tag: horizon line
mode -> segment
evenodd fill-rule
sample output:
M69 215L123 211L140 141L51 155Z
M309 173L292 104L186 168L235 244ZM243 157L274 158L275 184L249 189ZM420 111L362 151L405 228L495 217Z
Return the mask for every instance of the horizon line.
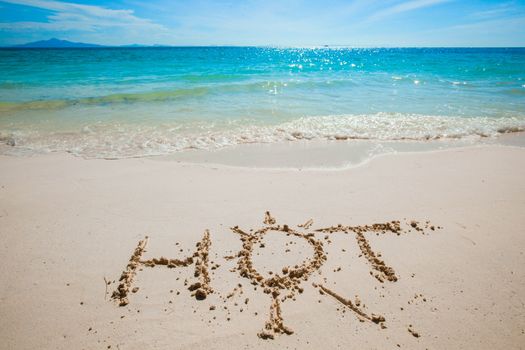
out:
M98 46L86 47L78 46L80 47L28 47L20 46L25 44L5 46L0 46L0 49L85 49L106 49L110 48L129 49L142 49L147 48L151 49L174 48L266 48L289 49L309 49L336 48L359 49L406 49L410 48L423 49L437 49L441 48L452 49L484 48L488 49L497 48L525 48L525 46L362 46L340 45L301 45L297 46L287 45L225 45L221 44L199 45L171 45L155 44L151 45L137 44L108 45L85 43L91 45L96 45Z

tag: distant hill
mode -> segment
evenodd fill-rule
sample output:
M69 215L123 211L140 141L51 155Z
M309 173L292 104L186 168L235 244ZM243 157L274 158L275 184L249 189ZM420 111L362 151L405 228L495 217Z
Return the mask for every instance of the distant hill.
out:
M156 44L152 45L135 44L116 46L109 46L94 44L87 43L73 42L65 40L61 40L56 38L51 38L53 39L32 42L24 44L11 46L13 48L96 48L109 47L132 48L136 48L159 47L168 47L170 46Z
M84 43L74 42L52 38L52 39L40 41L32 42L20 45L16 45L12 47L19 48L85 48L104 47L101 45Z

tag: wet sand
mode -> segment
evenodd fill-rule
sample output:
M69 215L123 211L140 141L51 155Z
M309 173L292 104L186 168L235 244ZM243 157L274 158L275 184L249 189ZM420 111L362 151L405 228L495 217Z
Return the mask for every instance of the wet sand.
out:
M3 262L0 272L0 348L11 349L144 349L296 348L519 349L525 344L525 234L525 148L487 144L481 147L379 156L357 167L340 170L314 170L249 168L148 159L86 160L62 154L27 157L0 157L0 250Z

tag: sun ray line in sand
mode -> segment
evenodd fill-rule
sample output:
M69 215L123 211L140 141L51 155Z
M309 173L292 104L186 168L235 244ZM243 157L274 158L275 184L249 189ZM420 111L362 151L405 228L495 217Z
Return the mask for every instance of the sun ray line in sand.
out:
M206 298L208 294L213 293L213 290L210 285L211 280L209 274L209 250L211 245L210 234L208 230L205 230L203 237L196 245L196 251L190 256L182 260L178 259L169 259L164 257L141 260L147 244L148 236L143 240L139 241L138 245L131 257L129 262L126 268L121 275L117 289L112 293L112 299L118 301L120 306L126 306L129 302L128 296L130 289L133 292L139 291L137 287L131 289L134 278L137 272L137 268L141 265L149 267L164 266L168 268L185 267L195 264L194 277L199 280L188 287L188 289L197 300L202 300Z
M297 225L299 228L308 229L312 226L314 222L313 219L310 219L305 222L305 223Z
M269 211L266 211L265 214L264 224L271 225L276 223L276 222L275 218L272 217Z
M355 302L355 304L350 300L343 297L322 284L313 283L312 285L317 288L323 293L320 294L328 294L341 303L346 306L358 315L358 319L364 323L365 319L373 322L377 324L380 324L381 328L387 328L384 324L385 320L384 316L380 315L373 314L369 315L362 310Z

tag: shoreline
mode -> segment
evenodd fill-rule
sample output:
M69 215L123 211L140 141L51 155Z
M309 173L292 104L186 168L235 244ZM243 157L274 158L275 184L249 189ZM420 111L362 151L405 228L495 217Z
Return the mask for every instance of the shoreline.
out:
M214 167L249 168L258 169L331 171L346 170L364 165L378 157L402 154L421 154L453 150L496 146L525 148L525 132L514 132L493 137L488 137L473 139L463 139L453 140L449 139L427 140L338 140L300 140L271 143L250 143L234 145L214 150L204 149L189 149L164 155L147 155L119 158L88 158L67 152L56 151L37 154L33 153L9 154L3 151L0 157L15 158L42 157L56 155L64 155L89 161L97 160L108 161L120 161L134 159L173 162L189 165L193 164Z
M259 144L243 144L217 150L190 150L166 155L149 157L153 160L164 161L173 161L183 164L203 165L213 167L222 167L283 170L342 171L362 166L379 157L412 154L423 154L453 150L490 147L508 147L525 148L525 132L503 134L496 138L489 138L477 140L459 140L455 141L447 140L414 141L412 140L398 141L363 140L339 141L293 141L285 143Z
M402 348L498 348L519 349L525 338L525 273L516 267L525 264L524 206L525 148L489 145L432 152L383 155L357 167L336 171L249 168L183 163L150 159L88 160L65 154L25 157L0 156L0 231L2 238L0 253L4 261L0 274L0 334L7 348L30 349L108 348L132 349L215 348L317 348L321 347ZM247 232L269 225L263 215L267 210L281 224L302 232L312 232L327 258L297 285L304 291L281 303L283 322L294 334L276 333L273 340L259 337L271 310L271 296L239 273L234 255L243 247L233 227ZM191 255L206 229L210 231L209 256L209 293L204 300L196 300L188 289L195 280L193 266L173 268L142 266L131 285L139 290L129 295L129 304L120 308L110 297L139 240L150 237L143 259L159 258L182 259ZM304 239L272 231L253 246L252 265L265 276L308 259L312 249ZM363 237L371 249L362 251L352 235L318 232L319 228L391 222L399 219L402 235L365 232ZM397 280L377 280L377 270L366 255L371 252L393 270ZM372 314L384 317L384 328L372 321ZM361 322L356 307L370 317ZM312 228L297 227L312 218ZM422 231L413 229L412 219L421 225ZM327 288L323 295L315 285Z

